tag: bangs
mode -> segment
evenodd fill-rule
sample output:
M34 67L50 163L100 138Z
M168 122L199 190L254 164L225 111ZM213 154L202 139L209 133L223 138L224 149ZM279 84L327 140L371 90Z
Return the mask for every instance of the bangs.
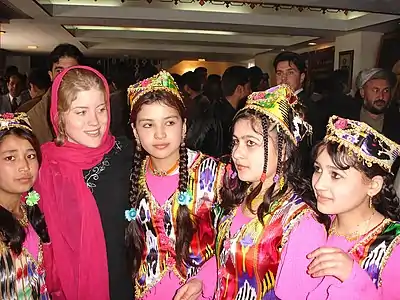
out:
M326 149L333 163L338 169L343 170L347 170L352 167L358 169L358 161L357 157L353 154L351 155L346 147L333 142L322 141L314 148L313 155L312 154L314 162L320 154Z

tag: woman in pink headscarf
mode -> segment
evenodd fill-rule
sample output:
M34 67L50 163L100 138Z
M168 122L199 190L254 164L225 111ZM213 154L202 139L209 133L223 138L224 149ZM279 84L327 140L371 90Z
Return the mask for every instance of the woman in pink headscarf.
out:
M122 217L128 202L130 166L132 147L128 140L114 138L109 132L110 120L110 110L109 93L107 81L98 71L86 66L76 66L65 70L57 76L53 83L52 88L50 117L56 136L55 141L42 145L43 161L36 187L42 198L42 209L46 218L54 252L52 272L48 275L49 289L53 299L86 300L133 299L133 292L129 272L126 268L124 242L125 223Z

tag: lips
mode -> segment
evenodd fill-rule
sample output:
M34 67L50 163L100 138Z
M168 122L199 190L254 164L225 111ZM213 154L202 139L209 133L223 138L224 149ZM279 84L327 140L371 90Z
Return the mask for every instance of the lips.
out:
M100 136L100 129L96 129L96 130L89 131L85 131L86 134L91 137L96 137Z
M238 165L235 165L237 170L240 171L247 169L248 167L242 165L236 164Z
M32 181L33 177L29 176L25 176L27 177L23 177L16 179L16 180L22 183L28 183Z
M156 144L152 146L157 149L162 150L168 147L169 144L167 143L163 143L165 144Z
M327 197L319 195L317 195L317 201L321 203L324 203L332 201L332 198Z

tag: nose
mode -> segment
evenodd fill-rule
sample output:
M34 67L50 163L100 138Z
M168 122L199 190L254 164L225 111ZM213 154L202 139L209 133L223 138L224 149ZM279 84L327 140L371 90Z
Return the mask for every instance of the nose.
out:
M23 158L25 159L21 159L20 162L19 166L18 171L22 173L29 171L30 167L29 168L29 163L27 159L28 158Z
M158 140L162 140L162 139L166 138L166 134L164 126L158 126L157 125L156 130L154 134L154 138Z
M97 113L95 112L90 112L88 118L89 118L88 121L88 125L93 126L97 126L99 123L99 117Z
M232 154L232 158L235 160L239 160L244 158L244 153L243 148L240 144L233 146Z
M314 173L313 177L312 178L313 186L314 190L319 191L326 191L327 189L327 181L326 176L322 173Z

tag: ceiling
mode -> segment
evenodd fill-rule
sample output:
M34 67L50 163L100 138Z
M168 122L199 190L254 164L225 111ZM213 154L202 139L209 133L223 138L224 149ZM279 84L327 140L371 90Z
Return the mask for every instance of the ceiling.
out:
M100 56L123 56L123 55L175 60L204 58L208 60L231 61L243 61L251 59L259 53L276 52L282 49L297 49L307 47L310 42L320 44L334 41L335 37L353 31L364 30L386 32L399 27L400 11L400 0L335 0L335 7L332 7L332 0L275 0L273 5L266 1L248 0L246 5L238 1L225 2L221 1L189 0L38 0L0 0L0 27L5 33L0 36L1 48L13 51L24 51L49 52L58 44L64 42L75 44L87 55ZM37 46L37 49L28 49L29 46ZM380 13L369 13L376 10Z

